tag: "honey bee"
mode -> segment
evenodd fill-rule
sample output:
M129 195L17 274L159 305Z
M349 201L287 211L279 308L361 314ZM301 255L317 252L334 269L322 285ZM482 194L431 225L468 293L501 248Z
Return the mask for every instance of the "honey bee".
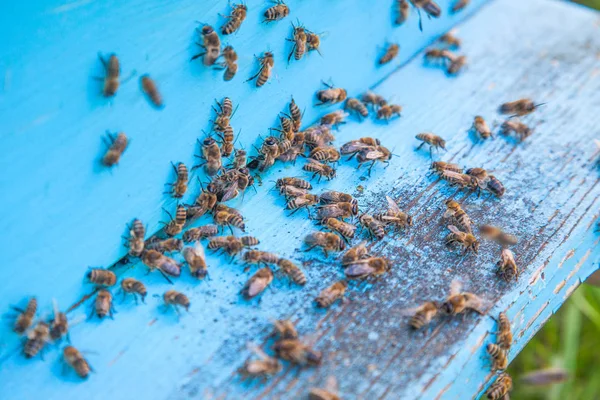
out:
M115 54L111 54L108 59L108 61L104 59L99 52L98 56L104 68L105 72L104 83L102 92L104 97L111 97L115 95L120 85L119 77L120 73L120 64L118 59Z
M231 212L232 209L229 209L216 212L213 214L213 218L216 225L221 226L227 226L233 235L233 231L232 227L235 227L239 229L244 232L245 230L245 224L243 218L240 214L235 212Z
M341 155L346 155L351 154L350 159L352 158L361 151L375 148L380 145L379 139L369 137L366 137L348 142L341 146L340 151Z
M298 339L284 339L276 342L273 348L277 356L282 359L301 366L316 366L320 364L322 359L322 355L321 352L316 351L309 346Z
M155 250L148 250L143 253L141 258L143 263L150 268L151 271L157 269L165 278L168 282L173 283L172 282L167 275L178 277L181 275L181 264L170 258Z
M260 358L256 360L246 361L242 367L238 369L238 371L244 379L257 377L261 378L263 381L281 371L282 367L280 362L276 359L267 355L266 353L256 346L252 345L248 347Z
M450 59L450 64L448 65L447 72L449 75L453 75L457 74L466 66L467 62L467 60L466 56L462 55L460 56L456 55L452 55Z
M149 239L145 247L148 250L152 249L157 251L161 253L165 253L178 252L182 250L183 246L183 240L175 238L170 238L163 240L158 239L157 237L152 237L154 238Z
M428 144L430 151L430 156L432 156L432 151L434 147L436 149L441 148L446 150L446 144L445 140L438 136L432 133L421 133L415 136L419 140L423 142L417 147L418 151L423 145Z
M345 274L348 279L362 279L370 277L377 277L389 271L390 267L388 261L382 257L371 257L373 258L368 258L357 261L347 266L344 271Z
M50 323L50 327L49 334L51 340L56 341L62 339L65 335L70 343L69 331L69 322L67 317L65 313L60 311L57 304L56 300L53 300L53 318Z
M182 231L187 219L187 211L183 205L178 205L174 219L171 214L166 210L164 210L168 215L170 219L171 219L169 223L165 223L165 233L170 236L174 236L182 232Z
M185 243L188 243L200 240L201 239L206 238L217 235L218 231L218 227L215 225L208 224L210 225L206 225L199 227L191 228L185 231L182 238Z
M520 382L529 386L545 386L551 384L564 383L570 379L569 373L565 369L559 368L546 368L544 369L536 370L527 373L520 377Z
M163 294L163 298L165 306L165 308L172 306L179 316L180 312L179 307L183 307L188 312L191 304L189 298L184 294L180 292L173 290L168 290Z
M145 243L144 239L145 235L145 228L141 221L137 219L134 219L130 227L129 231L130 235L128 241L128 247L129 249L128 254L134 257L139 257L142 253L144 249Z
M529 137L533 132L533 130L523 123L517 120L506 120L501 126L501 134L505 135L509 135L510 133L514 133L518 137L519 141L522 141Z
M292 39L286 39L294 44L291 51L288 57L288 64L290 61L293 54L295 60L300 60L306 52L306 48L307 36L305 28L302 26L295 26L292 22L293 34Z
M309 153L309 158L317 161L326 162L337 162L342 157L338 150L333 147L327 146L325 147L316 147Z
M355 232L357 228L356 226L339 220L335 218L326 218L321 221L323 225L332 231L336 232L341 235L345 240L354 238Z
M247 264L257 264L259 265L264 264L266 267L270 264L275 264L279 261L279 257L275 254L263 251L257 250L249 250L244 253L243 257L243 261Z
M409 326L414 330L418 330L431 323L431 322L437 315L439 311L439 303L430 301L424 303L420 306L416 308L412 309L407 309L402 311L402 315L410 316Z
M508 361L507 354L506 350L495 344L489 343L486 348L487 352L492 358L492 371L500 370L504 370L508 365Z
M409 226L412 226L413 222L413 218L409 215L400 210L396 202L387 195L386 198L388 205L388 209L385 213L375 214L374 218L379 221L386 225L391 224L401 229L404 229Z
M234 155L234 159L231 168L236 169L236 170L245 167L247 163L247 152L243 149L236 149Z
M200 243L196 243L195 247L188 247L184 248L182 254L185 260L189 267L191 275L199 279L205 278L208 272L207 267L204 249Z
M238 56L236 52L233 47L228 45L223 50L223 54L222 54L224 61L220 63L220 67L224 68L225 70L223 77L224 81L228 81L232 80L237 72L238 68L237 62L238 60Z
M480 188L478 182L476 178L466 174L454 172L449 170L444 170L440 175L441 178L449 182L452 186L456 185L462 188L470 188L473 190L477 190Z
M479 243L473 234L469 233L461 232L457 227L453 225L449 225L448 229L452 232L446 236L445 241L446 245L451 245L456 243L464 248L464 255L469 251L473 251L474 253L478 253Z
M172 188L172 196L175 198L182 198L187 190L188 184L188 170L185 164L180 162L176 167L172 162L172 165L177 177L175 183L169 184Z
M306 30L306 40L307 50L310 51L316 51L320 54L321 54L319 50L320 44L320 36L317 34L310 31Z
M471 220L468 215L461 207L459 203L455 201L450 199L445 202L446 208L447 208L444 214L444 218L452 218L452 221L463 231L472 234L472 224Z
M437 173L441 174L445 171L449 171L453 172L457 174L463 174L463 168L456 164L449 163L441 161L434 161L436 162L432 162L430 169L434 171L431 173Z
M193 167L193 169L204 166L205 171L209 176L213 176L219 172L222 168L221 151L216 141L211 137L207 137L201 144L202 156L195 155L195 157L203 160L204 162L200 164Z
M126 135L122 132L118 133L115 137L107 131L108 141L104 139L105 144L109 147L107 151L102 159L102 164L108 167L111 167L119 163L120 159L122 156L128 145L128 139Z
M303 170L313 173L311 179L318 175L318 182L320 182L321 178L326 176L327 180L333 179L336 175L336 170L328 165L324 164L312 159L308 159L308 163L303 166Z
M374 165L378 162L388 164L393 154L386 147L382 146L375 146L377 147L363 149L357 153L358 169L364 164L370 162L368 169L369 176Z
M498 330L496 333L496 340L498 345L506 350L510 349L513 340L513 336L511 330L511 325L509 320L505 313L501 312L499 315L497 322L498 322Z
M108 290L102 289L98 291L95 301L94 308L92 311L92 317L94 312L99 318L103 318L108 315L113 320L114 305L113 307L113 296Z
M431 48L425 51L424 57L426 61L431 62L432 60L436 61L440 61L445 64L451 61L454 56L453 53L446 49Z
M276 4L273 6L268 8L264 13L265 20L262 21L267 23L280 20L288 16L290 11L288 6L281 0L273 1Z
M210 240L207 247L212 250L222 249L232 256L232 257L241 252L243 248L254 246L259 244L259 240L257 238L249 236L245 236L238 238L234 236L218 236L220 237L215 237Z
M322 82L328 89L317 91L316 96L319 101L316 105L330 105L339 103L345 100L347 96L347 92L345 89L332 87L333 85Z
M330 286L322 290L315 300L318 306L322 308L327 308L331 306L335 301L342 299L344 295L348 285L345 280L341 280L336 282Z
M491 137L493 137L493 135L488 125L484 119L480 116L476 116L474 120L474 122L472 128L481 138L485 140Z
M105 286L112 286L116 284L116 275L112 271L104 269L90 269L86 276L89 281L98 285Z
M246 82L250 81L258 77L256 81L256 87L260 87L264 85L268 80L272 74L272 70L274 66L274 58L273 53L269 52L265 52L262 57L259 57L258 59L260 66L259 72L246 81Z
M394 6L396 11L396 15L395 22L396 25L401 25L407 20L409 16L410 10L409 4L407 0L395 0Z
M288 185L284 185L279 188L279 193L284 196L288 199L288 203L290 198L303 197L309 193L306 189L301 189L294 186Z
M23 353L26 358L32 358L42 351L50 339L50 331L49 326L46 322L38 321L32 330L27 333L27 338L24 345L23 349Z
M328 257L328 251L343 251L345 248L345 244L339 236L334 233L326 232L313 232L305 237L304 241L308 247L305 251L309 251L316 247L322 248L326 257Z
M398 56L400 48L398 44L392 43L393 44L389 44L383 56L378 60L378 64L383 65L388 63Z
M128 294L133 294L134 298L136 304L138 304L138 295L140 296L143 303L145 303L145 298L147 294L147 289L143 283L133 278L126 278L121 281L121 289L124 298Z
M245 299L250 299L256 296L261 293L269 286L273 279L273 274L272 270L268 267L263 267L254 274L246 283L241 292Z
M453 13L459 12L460 11L467 7L470 2L470 0L459 0L455 2L451 9Z
M274 329L270 336L280 340L289 339L298 339L299 337L298 333L293 323L289 320L277 320L273 322Z
M450 31L440 37L439 41L453 48L460 48L462 43L460 39L456 37L452 31Z
M230 157L234 150L234 136L233 129L230 125L224 129L225 130L221 133L216 134L221 138L221 153L222 157Z
M327 390L320 388L311 388L309 392L309 400L341 400L341 398L337 395Z
M386 104L378 109L377 114L377 119L382 120L382 119L387 121L395 116L401 117L402 108L401 106L393 104Z
M276 262L281 271L287 275L293 282L299 285L305 285L307 281L306 277L302 270L291 261L283 258L281 258Z
M300 109L292 97L291 101L289 105L289 115L291 116L295 132L299 130L301 126L302 113Z
M319 125L317 126L311 127L304 131L304 144L310 149L321 146L326 146L331 144L335 140L335 136L331 132L331 125Z
M343 267L345 267L358 261L370 256L368 250L365 245L365 242L361 242L361 243L351 248L345 252L342 258L341 263Z
M193 56L190 61L194 60L200 57L203 57L203 64L206 66L212 66L216 61L220 55L221 51L221 43L218 35L212 27L208 25L204 25L200 31L197 27L195 31L199 31L202 36L203 42L202 44L198 43L199 46L205 51Z
M321 118L320 123L322 125L330 125L336 127L341 124L345 124L345 119L348 115L348 113L347 113L342 110L338 110L331 113L325 115Z
M515 116L524 116L534 112L537 108L546 103L535 104L531 99L527 98L523 98L512 102L508 102L503 104L499 107L499 112L502 114L511 114Z
M233 33L237 31L246 17L247 11L247 6L244 4L234 4L232 7L231 15L225 17L229 19L221 28L221 33L224 35L228 35Z
M458 281L454 280L451 285L450 294L440 308L446 315L456 315L464 312L468 310L472 310L482 315L484 314L483 308L485 305L485 301L475 294L467 292L462 292L462 284Z
M380 241L385 235L385 230L383 225L371 215L365 213L360 216L359 219L360 224L367 230L371 239L375 238Z
M286 177L288 178L281 178L276 181L276 188L280 188L284 186L293 186L297 188L302 189L310 190L313 188L312 187L311 183L305 180L298 178L290 177Z
M419 29L423 32L422 21L420 11L422 10L426 13L428 17L438 18L441 14L441 9L435 1L431 0L410 0L413 6L417 9L419 17Z
M16 318L15 324L13 329L17 334L22 334L32 325L37 309L37 298L33 297L29 299L25 309L23 309L16 307L12 308L20 314Z
M518 241L517 237L511 234L506 233L500 228L495 226L489 225L481 225L479 228L480 233L487 239L495 241L503 247L508 246L515 245Z
M381 96L374 93L370 91L367 91L362 97L362 101L366 104L370 105L374 108L377 107L381 107L387 104L387 101Z
M477 190L479 190L487 188L487 184L489 181L489 176L486 170L482 168L470 168L465 171L465 174L470 175L468 176L474 177L477 183Z
M207 212L213 210L217 202L216 188L212 184L207 187L205 191L203 187L201 193L196 199L193 206L188 207L187 214L187 219L198 218L202 216Z
M219 107L218 111L213 105L213 109L217 116L214 122L214 130L222 132L230 125L230 119L234 113L233 107L233 103L231 99L226 96L220 103L216 101L218 107Z
M293 211L290 215L302 208L306 209L310 216L310 211L309 207L315 205L319 203L319 196L310 194L306 194L294 197L287 201L286 208Z
M163 99L160 93L154 80L151 79L148 74L141 76L140 80L143 93L147 96L150 101L156 108L160 108L164 107Z
M281 138L292 141L295 135L295 129L291 118L288 114L284 114L279 116L281 129L273 129L281 132Z
M352 112L353 112L360 117L365 118L368 116L369 112L366 105L360 100L356 98L347 98L344 109L348 110Z
M75 347L71 346L66 346L63 351L63 358L65 363L73 368L73 369L79 377L84 379L88 377L90 372L93 370L86 359L83 356Z
M506 399L506 395L511 391L513 386L512 382L512 378L506 373L501 373L496 380L495 383L490 386L486 393L488 399L493 400L497 400Z
M343 202L338 202L329 204L321 205L317 207L317 220L323 220L326 218L339 218L343 220L357 215L359 210L357 203Z
M518 279L519 275L519 271L515 261L513 252L508 249L503 249L501 255L501 259L497 264L498 270L498 274L507 282L513 279Z
M329 204L336 203L345 202L358 205L357 199L352 196L352 195L342 192L330 190L323 192L320 196L320 202L323 204Z
M489 175L489 180L486 187L488 191L497 196L500 197L505 193L505 188L501 182L493 175Z

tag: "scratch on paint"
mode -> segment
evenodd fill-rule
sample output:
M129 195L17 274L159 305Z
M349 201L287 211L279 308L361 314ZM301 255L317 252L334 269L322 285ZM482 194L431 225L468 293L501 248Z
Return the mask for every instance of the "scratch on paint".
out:
M519 336L522 337L525 331L529 330L529 329L533 324L537 318L538 318L548 305L549 305L550 301L548 301L544 303L544 304L528 322L524 329L519 333Z
M111 360L108 364L109 367L115 364L118 359L123 355L125 354L125 350L121 350L114 359Z
M576 283L569 287L566 292L564 298L566 299L580 286L581 282L579 279L578 279Z
M560 261L558 265L558 269L562 268L563 264L569 259L572 258L575 253L575 251L574 249L570 249L566 254L564 258Z
M481 336L480 337L476 344L472 347L471 348L471 354L473 354L477 351L478 351L488 335L488 331Z
M80 0L57 7L49 11L50 14L58 14L76 9L80 7L88 4L92 2L92 0Z
M566 280L563 280L556 286L553 292L556 295L566 284Z

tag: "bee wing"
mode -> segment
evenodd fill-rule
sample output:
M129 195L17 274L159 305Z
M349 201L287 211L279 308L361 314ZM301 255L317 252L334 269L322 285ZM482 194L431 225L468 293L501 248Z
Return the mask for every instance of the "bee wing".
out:
M462 284L461 282L457 280L453 280L451 283L450 290L450 296L456 295L460 293L461 293L462 288Z
M360 260L348 266L344 271L345 275L350 278L357 278L364 277L370 275L374 272L374 269L368 264L368 260Z
M270 358L259 346L252 342L248 342L246 346L248 350L249 350L257 355L261 358L266 359Z
M369 150L371 151L367 151L364 155L365 159L370 160L374 160L380 158L384 156L384 153L378 150Z
M395 201L390 197L386 195L386 199L390 210L391 210L395 213L400 213L402 212Z
M53 311L54 319L56 320L57 317L60 312L58 305L58 304L57 300L53 298L52 302L53 304Z
M421 306L417 307L415 307L402 309L399 311L400 315L406 317L411 317L416 313L423 307Z
M485 314L488 308L489 309L492 304L489 300L482 298L474 294L470 293L464 294L466 300L465 307L469 308L481 314Z
M68 321L69 327L69 329L76 325L77 325L83 322L87 319L87 316L83 314L81 314Z
M199 257L203 259L205 259L205 251L203 245L198 242L197 242L195 246L194 247L194 251L197 257Z
M222 202L225 202L233 198L237 195L238 181L239 180L234 180L236 181L231 182L223 194L222 198L221 199Z
M598 149L599 147L600 149L600 140L596 139L594 139L594 142Z
M462 233L457 227L453 225L450 225L446 227L452 232L455 233Z

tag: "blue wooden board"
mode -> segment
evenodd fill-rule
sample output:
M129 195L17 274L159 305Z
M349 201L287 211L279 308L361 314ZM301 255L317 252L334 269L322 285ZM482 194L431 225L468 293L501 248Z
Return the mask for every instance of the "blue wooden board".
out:
M278 279L259 301L245 302L236 294L250 274L221 258L209 256L210 279L199 283L185 274L174 287L191 295L191 312L178 321L174 314L160 312L160 299L149 296L145 306L117 302L115 320L85 322L73 328L72 339L77 348L98 352L87 356L97 371L85 384L71 375L61 376L58 349L49 350L44 361L9 356L0 365L1 398L105 398L298 398L312 385L323 385L328 375L337 377L343 398L471 398L491 377L483 351L494 325L489 317L439 323L429 336L411 335L398 311L434 296L444 296L451 280L458 278L496 304L491 313L508 310L518 341L511 351L511 359L583 279L598 267L597 236L592 232L600 193L592 139L598 136L598 82L600 39L597 14L557 2L496 0L459 28L470 67L461 77L450 79L439 69L423 65L420 55L388 78L388 74L443 31L479 8L476 0L464 14L425 22L425 33L419 33L415 14L404 28L392 28L390 2L289 2L293 17L324 36L322 53L285 67L290 20L267 26L259 25L263 4L249 2L250 15L238 34L229 39L241 55L239 76L231 83L223 83L219 73L186 61L194 52L194 18L220 26L217 12L227 12L225 3L164 2L131 4L117 8L94 2L40 4L36 13L20 5L3 5L0 37L9 38L9 45L0 50L4 81L0 102L5 149L0 186L3 194L2 251L6 259L1 310L34 294L40 298L43 312L49 313L52 297L66 308L93 289L82 279L88 266L109 266L124 254L120 238L132 217L142 218L153 232L165 218L160 207L174 208L175 203L162 194L163 184L173 179L169 161L193 162L195 139L208 129L212 99L228 95L241 106L232 121L246 149L272 125L293 94L309 122L325 111L310 106L321 79L330 79L355 95L386 77L375 90L404 106L403 118L389 123L351 122L340 130L336 144L364 136L376 136L398 155L388 169L374 169L371 177L343 162L334 181L316 185L316 194L326 187L356 193L357 184L367 188L359 201L366 210L384 206L384 194L391 193L415 218L415 226L405 235L385 240L374 247L394 262L393 273L375 284L351 284L349 301L326 312L315 310L311 301L322 288L342 276L332 257L325 259L318 253L298 254L303 235L314 227L302 214L289 218L268 182L282 176L304 175L298 166L280 165L264 177L264 185L231 203L248 217L248 233L260 237L262 248L302 262L310 282L301 290ZM500 221L524 240L514 249L524 270L518 284L504 285L494 276L498 249L485 244L478 256L464 259L443 249L442 203L449 196L465 197L427 176L428 153L415 151L414 134L431 129L449 141L443 159L494 170L508 188L503 200L466 198L464 206L476 222ZM241 382L234 372L248 356L246 341L263 342L273 318L297 319L300 332L326 355L321 368L299 372L289 367L267 384ZM526 95L550 103L529 119L537 132L521 146L501 138L481 145L466 134L475 113L497 122L497 104ZM98 97L99 85L89 77L102 73L95 52L115 52L121 56L124 76L133 69L156 77L167 107L159 112L148 105L135 80L125 84L112 102ZM126 131L133 140L118 168L108 172L96 165L104 149L100 138L105 129ZM275 80L259 90L244 81L257 68L251 56L269 48L276 53ZM387 40L401 42L401 59L394 65L376 69L377 46ZM146 269L140 264L116 272L145 280L152 296L171 287L157 274L145 275ZM2 351L7 355L18 341L7 325L2 331ZM70 314L76 316L89 310L89 300ZM191 200L200 190L195 185L185 200Z

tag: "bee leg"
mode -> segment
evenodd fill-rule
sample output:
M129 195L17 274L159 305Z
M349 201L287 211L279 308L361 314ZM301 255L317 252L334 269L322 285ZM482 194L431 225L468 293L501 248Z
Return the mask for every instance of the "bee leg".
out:
M70 345L71 343L70 334L71 333L67 331L66 335L65 338L66 336L66 340Z
M195 55L191 57L190 61L192 61L205 55L207 53L205 52L201 53Z
M376 161L377 160L373 160L371 163L371 164L368 170L368 175L371 176L371 171Z
M260 75L263 69L262 67L261 67L258 72L259 73L257 73L253 76L244 82L248 82L253 80L258 76Z
M422 142L417 148L417 150L420 150L425 144L425 142Z
M136 293L133 293L134 297L135 304L138 305L138 297Z
M326 249L324 247L323 249L326 259L328 257L328 253Z
M227 224L227 228L228 227L230 231L232 236L234 235L234 234L231 224Z
M311 246L305 250L303 250L303 252L307 252L315 248L316 246L317 245L312 245L314 246Z

